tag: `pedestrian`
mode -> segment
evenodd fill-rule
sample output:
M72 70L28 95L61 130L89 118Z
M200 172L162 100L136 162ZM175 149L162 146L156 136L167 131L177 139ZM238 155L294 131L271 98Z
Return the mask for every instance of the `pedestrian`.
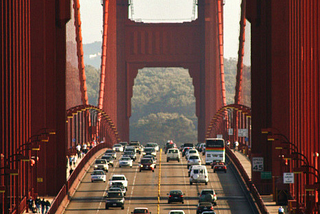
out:
M37 208L37 213L40 213L40 206L41 202L39 196L37 196L35 200L36 210Z
M284 209L281 205L278 210L278 214L284 214Z
M29 197L28 202L28 207L32 214L33 210L33 201L32 197Z
M44 198L43 198L40 203L41 205L41 213L44 214L45 206L45 202Z
M86 154L87 152L87 144L85 143L83 143L82 148L83 153Z
M69 159L69 167L73 166L72 165L72 160L73 162L72 157L70 154Z
M81 158L81 145L79 144L78 143L76 147L78 158Z
M235 141L234 144L234 150L235 152L238 146L239 146L239 142L237 141Z
M74 170L72 167L72 165L69 171L69 175L71 175Z
M49 210L51 204L50 204L49 200L46 200L45 203L46 210L45 212L46 214Z

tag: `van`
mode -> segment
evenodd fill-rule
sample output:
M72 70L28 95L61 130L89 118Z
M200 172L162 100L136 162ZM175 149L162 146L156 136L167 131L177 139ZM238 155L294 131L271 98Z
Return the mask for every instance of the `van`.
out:
M169 160L178 160L176 161L180 162L180 153L179 149L173 148L171 149L169 149L167 155L167 162L169 162Z
M208 174L206 166L200 165L194 165L191 170L190 175L190 185L192 185L194 183L205 183L205 185L207 185L209 180Z

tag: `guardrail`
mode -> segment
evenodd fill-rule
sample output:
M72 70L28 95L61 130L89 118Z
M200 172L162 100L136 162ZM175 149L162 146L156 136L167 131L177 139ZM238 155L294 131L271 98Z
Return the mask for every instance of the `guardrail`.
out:
M87 154L85 155L69 177L65 185L63 186L58 194L53 201L50 208L48 212L48 214L50 214L59 213L56 211L64 209L69 202L71 196L75 191L82 178L82 176L87 172L83 169L87 166L90 166L89 160L104 149L111 145L108 143L101 143L89 150Z
M226 152L236 169L242 178L247 188L247 189L251 194L251 195L259 210L261 214L267 214L268 212L263 200L262 199L257 189L251 180L240 162L233 152L231 150L229 147L226 147Z

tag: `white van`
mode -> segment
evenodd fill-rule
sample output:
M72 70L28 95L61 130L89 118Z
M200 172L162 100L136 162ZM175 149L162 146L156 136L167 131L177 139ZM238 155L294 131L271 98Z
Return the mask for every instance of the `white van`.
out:
M206 166L200 165L193 165L190 174L190 185L192 185L194 183L205 183L205 185L207 185L209 180L208 174Z
M173 148L172 148L168 150L167 155L167 162L169 162L169 160L178 160L176 161L180 162L180 153L179 149Z

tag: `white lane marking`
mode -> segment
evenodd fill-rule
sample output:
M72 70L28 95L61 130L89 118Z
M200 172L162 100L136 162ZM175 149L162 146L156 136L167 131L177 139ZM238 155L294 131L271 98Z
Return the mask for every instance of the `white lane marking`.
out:
M132 189L130 194L130 198L132 197L134 189L135 182L139 166L139 165L138 163L138 167L136 167L135 173L132 185ZM130 211L130 207L131 201L130 199L129 203L127 210L127 214L132 213L128 211ZM140 159L142 154L142 153L141 151L139 158ZM138 159L136 159L136 162L138 160L138 162L140 161Z

